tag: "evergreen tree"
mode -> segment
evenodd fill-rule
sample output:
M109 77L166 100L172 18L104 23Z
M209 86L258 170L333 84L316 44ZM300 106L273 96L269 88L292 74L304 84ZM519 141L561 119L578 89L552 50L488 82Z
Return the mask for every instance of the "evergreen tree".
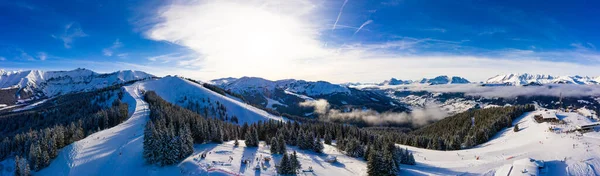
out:
M518 132L519 131L519 127L518 124L516 124L513 129L514 132Z
M301 169L301 164L299 160L298 159L296 151L294 151L290 158L292 167L294 171L294 172Z
M325 137L324 138L324 143L330 145L332 144L332 138L330 133L326 133Z
M372 176L376 176L382 173L379 171L382 170L378 167L380 167L380 159L376 151L375 152L373 148L370 149L372 150L368 152L369 154L367 164L367 171L368 175Z
M41 154L39 146L38 147L37 143L32 143L30 147L29 156L29 160L32 166L33 170L37 171L37 170L41 169L39 167L40 159L39 159Z
M290 166L290 161L287 154L283 154L283 156L281 160L278 165L279 165L277 169L277 173L280 174L284 175L286 174L290 174L290 172L292 168L288 167Z
M20 164L21 165L19 156L17 156L19 155L15 156L15 166L14 175L16 176L20 176L22 175L21 170Z
M271 138L270 146L270 150L271 154L278 154L280 153L279 149L279 145L277 139L274 137Z
M278 146L277 145L279 153L286 153L287 149L286 147L286 143L284 139L283 135L279 135L277 140Z
M321 143L320 139L317 138L315 141L314 139L313 150L314 151L318 153L322 153L324 148L324 146L322 142Z

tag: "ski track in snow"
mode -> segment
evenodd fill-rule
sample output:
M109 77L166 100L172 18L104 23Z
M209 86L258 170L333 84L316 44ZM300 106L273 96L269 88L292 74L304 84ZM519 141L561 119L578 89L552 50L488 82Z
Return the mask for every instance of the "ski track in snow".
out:
M129 106L130 118L124 122L116 126L93 134L64 148L60 152L58 157L52 161L51 165L37 173L40 175L136 175L155 175L153 167L146 165L142 156L143 140L143 133L145 125L149 118L149 113L148 104L142 100L143 96L139 89L139 83L124 87L128 94L125 94L124 100ZM178 173L177 170L169 169L170 167L166 167L160 170L168 172L159 175L167 174L170 171L176 171L170 173Z

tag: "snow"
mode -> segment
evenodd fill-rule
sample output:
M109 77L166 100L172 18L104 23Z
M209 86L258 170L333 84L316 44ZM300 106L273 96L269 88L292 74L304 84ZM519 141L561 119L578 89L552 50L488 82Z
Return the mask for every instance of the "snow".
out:
M498 75L488 79L485 83L488 84L506 84L518 86L522 85L526 85L532 82L542 84L572 84L591 85L595 85L600 84L598 81L600 77L576 76L560 76L542 75L538 75L530 74L524 73L526 74L518 74Z
M217 93L205 88L200 85L178 77L168 76L160 79L148 81L140 83L140 88L147 91L154 91L165 100L171 103L185 107L185 102L180 101L184 99L201 101L201 99L209 99L212 101L218 101L226 107L228 116L236 115L239 120L239 124L242 124L246 122L251 123L256 122L260 120L265 121L270 119L277 120L283 120L283 118L269 114L265 111L226 96Z
M314 101L316 100L312 98L304 95L297 94L293 92L287 90L283 91L287 94L296 96L305 100L306 101Z
M259 147L246 148L244 142L240 139L238 148L234 146L232 141L221 144L210 143L210 144L195 145L195 151L193 155L187 158L179 164L179 167L185 175L249 175L277 175L275 166L280 160L282 155L271 155L269 148L262 141ZM366 162L360 159L349 157L337 151L335 147L329 145L325 145L324 154L319 154L309 151L299 150L295 147L287 146L288 153L296 151L303 170L307 170L309 166L314 170L308 175L358 175L366 175ZM255 165L260 161L255 160L262 157L272 157L274 159L265 163L266 169L261 169L260 171L254 170ZM338 163L329 163L325 161L328 157L337 156ZM249 164L241 164L242 159L248 159L253 161ZM207 152L206 158L201 160L200 156L203 152ZM234 159L229 163L229 157Z
M488 175L496 173L500 175L512 167L513 171L517 170L520 175L522 169L531 166L523 163L530 158L545 161L545 169L539 170L540 175L592 175L599 174L600 170L593 170L600 167L600 149L596 146L600 146L600 133L598 129L581 135L577 132L568 134L563 132L574 129L577 124L591 123L596 121L572 112L562 112L554 110L547 110L557 113L558 118L568 123L564 125L554 125L547 123L538 123L532 118L536 114L542 114L544 110L527 113L515 120L512 125L519 124L520 131L516 132L510 127L501 131L489 141L474 148L454 151L440 151L430 150L400 145L413 153L417 162L415 166L402 166L401 175ZM553 127L559 131L550 132L549 127ZM530 168L526 170L533 172Z
M225 78L213 80L210 82L221 87L227 90L230 90L236 93L242 93L248 91L262 92L263 91L272 91L278 88L282 89L299 94L302 94L310 96L319 95L325 95L335 93L350 93L348 87L323 81L318 81L314 82L301 80L288 79L273 81L261 78L255 77L243 77L238 79L232 78Z
M46 102L49 99L46 99L39 101L26 106L22 108L18 108L13 110L13 112L21 111L25 110L29 110L36 107L37 106ZM0 107L2 107L1 105Z
M0 162L0 176L14 176L15 162L14 158L8 158L3 161Z
M38 70L18 71L6 71L0 72L0 88L20 88L25 92L33 94L34 93L41 92L48 97L82 91L89 91L114 85L134 80L151 78L153 76L144 72L128 70L115 72L106 74L101 74L85 69L76 69L69 71L42 71ZM29 97L22 97L19 99L26 99Z
M274 108L273 105L278 105L287 107L287 105L283 104L276 100L270 99L272 98L267 98L267 106L265 107L273 109Z
M153 175L176 174L179 172L174 168L161 168L158 173L154 167L146 165L142 157L143 139L143 133L144 127L149 117L149 111L147 103L142 100L142 95L139 89L139 82L130 86L123 87L127 92L124 96L124 102L128 104L131 115L128 120L116 126L93 134L81 140L67 146L61 150L58 156L47 168L43 169L36 174L41 175Z

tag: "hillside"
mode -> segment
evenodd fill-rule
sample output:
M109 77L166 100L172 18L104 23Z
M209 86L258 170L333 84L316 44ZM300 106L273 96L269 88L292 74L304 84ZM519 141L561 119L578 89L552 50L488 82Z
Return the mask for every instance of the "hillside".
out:
M539 175L596 175L600 174L595 168L600 168L600 151L596 146L600 145L600 132L594 131L583 134L577 133L564 133L569 130L575 129L576 125L597 122L574 112L569 113L552 110L548 111L557 113L558 118L568 123L564 125L554 125L547 123L536 123L532 116L545 112L545 108L537 111L527 113L513 121L513 125L518 124L520 131L514 132L512 127L505 128L488 141L471 149L452 151L437 151L401 145L415 153L415 158L419 164L415 166L406 166L400 174L407 175L495 175L506 175L512 168L512 173L518 175L523 171L523 161L529 164L529 158L545 161L545 169L528 169L529 173L539 173ZM554 128L554 131L549 131L549 128Z
M157 80L147 81L140 84L141 89L149 91L154 91L165 100L171 103L190 109L208 117L228 118L228 119L234 116L239 117L239 124L255 122L261 120L263 121L271 119L277 120L281 120L284 118L275 116L231 97L224 96L208 89L199 84L177 77L168 76ZM219 111L221 109L218 109L221 104L224 107L225 111ZM216 113L212 113L212 109L216 109L217 113ZM223 112L224 115L218 113L219 112Z

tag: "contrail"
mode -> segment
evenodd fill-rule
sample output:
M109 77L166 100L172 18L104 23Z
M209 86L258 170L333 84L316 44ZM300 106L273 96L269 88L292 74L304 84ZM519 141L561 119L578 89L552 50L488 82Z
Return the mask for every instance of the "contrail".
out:
M354 35L360 31L363 27L373 22L373 20L369 20L365 22L355 31L356 32L352 35Z
M340 11L334 24L332 30L333 30L335 29L338 22L342 14L344 7L348 1L349 0L345 0L340 9Z

